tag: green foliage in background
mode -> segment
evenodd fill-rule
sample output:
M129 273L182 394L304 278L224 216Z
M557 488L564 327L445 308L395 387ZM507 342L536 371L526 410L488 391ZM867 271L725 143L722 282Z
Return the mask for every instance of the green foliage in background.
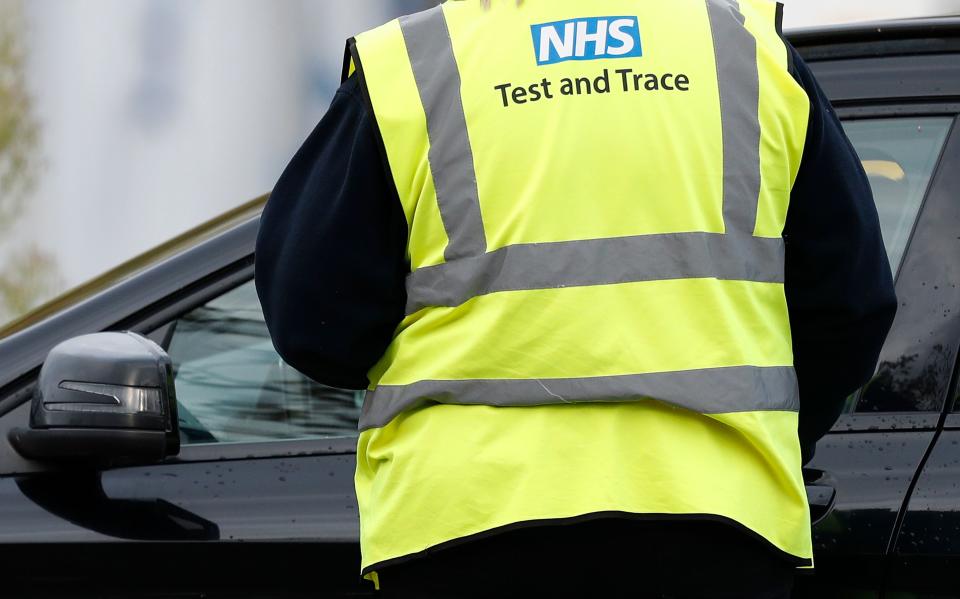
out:
M0 0L0 242L10 241L11 230L22 213L25 203L35 184L37 169L36 159L39 131L31 110L31 99L27 91L25 71L25 50L22 40L25 23L21 0ZM33 246L17 249L12 248L10 243L2 243L4 255L0 261L5 266L0 272L0 324L20 315L54 294L59 289L59 279L53 259Z
M22 25L22 12L19 1L5 0L0 3L0 233L5 233L22 210L22 204L34 181L34 163L31 159L37 144L38 129L31 113L30 98L27 94L24 69L25 58L19 30Z

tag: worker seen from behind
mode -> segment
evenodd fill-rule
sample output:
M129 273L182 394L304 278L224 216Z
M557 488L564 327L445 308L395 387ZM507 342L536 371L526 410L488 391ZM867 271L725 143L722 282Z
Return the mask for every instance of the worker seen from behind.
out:
M781 6L764 0L492 0L453 0L392 22L350 39L342 86L324 117L282 175L263 213L256 253L256 282L274 344L287 362L323 384L367 391L359 427L356 480L361 522L362 574L389 596L788 597L796 568L813 566L810 518L801 469L851 393L870 378L896 308L892 280L867 179L826 98L803 61L781 35Z

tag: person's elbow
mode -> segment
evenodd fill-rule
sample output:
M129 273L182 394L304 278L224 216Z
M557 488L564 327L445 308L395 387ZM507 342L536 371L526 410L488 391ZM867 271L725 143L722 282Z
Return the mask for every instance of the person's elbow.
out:
M859 301L850 307L852 316L847 327L839 328L846 331L836 356L847 355L846 366L848 370L848 379L844 387L844 392L851 392L867 383L874 374L882 349L893 324L897 313L898 303L893 280L885 252L880 244L881 255L867 262L871 265L865 268L867 272L858 277Z
M278 270L282 270L277 263L278 248L271 246L267 237L261 232L257 240L255 259L255 286L260 303L265 324L275 349L282 359L293 367L298 360L299 350L295 333L296 328L291 321L294 316L284 300L292 291L279 275Z
M311 309L309 301L301 301L304 290L298 289L296 284L285 285L270 274L265 274L258 263L256 279L257 290L261 300L265 322L275 350L284 362L315 381L328 386L346 389L364 389L369 385L365 372L342 359L349 354L337 345L338 339L343 337L343 332L319 312Z

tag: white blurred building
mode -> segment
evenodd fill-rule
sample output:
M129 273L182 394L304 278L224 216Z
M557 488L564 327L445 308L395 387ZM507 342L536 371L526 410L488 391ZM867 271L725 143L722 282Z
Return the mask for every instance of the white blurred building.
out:
M211 217L270 189L294 152L322 115L338 85L346 37L394 17L401 10L417 10L423 2L286 0L32 0L26 3L29 82L41 128L42 174L22 232L56 257L65 285L72 286Z

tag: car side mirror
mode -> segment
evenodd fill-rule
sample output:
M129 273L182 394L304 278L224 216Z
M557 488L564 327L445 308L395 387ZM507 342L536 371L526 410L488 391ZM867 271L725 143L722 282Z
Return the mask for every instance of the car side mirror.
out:
M171 358L158 345L143 336L130 332L104 332L76 337L60 343L50 351L42 368L32 404L29 429L15 428L10 431L9 439L14 448L26 458L45 461L70 461L144 463L156 462L179 452L179 432Z

